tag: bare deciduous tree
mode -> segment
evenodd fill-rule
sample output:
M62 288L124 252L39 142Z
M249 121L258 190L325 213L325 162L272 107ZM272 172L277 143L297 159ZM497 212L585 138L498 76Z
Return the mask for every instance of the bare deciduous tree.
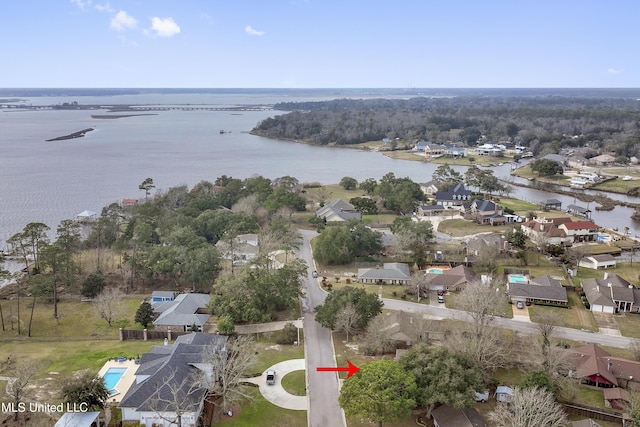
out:
M561 406L555 400L552 394L545 390L539 388L521 389L516 386L511 404L499 403L494 411L489 413L489 419L493 422L496 427L529 427L533 426L560 427L566 426L568 422L566 415Z
M351 302L347 304L347 305L340 309L336 316L335 325L335 330L345 332L347 343L349 340L349 333L353 334L357 333L359 325L361 321L361 316Z
M179 427L183 427L183 422L187 425L195 425L199 415L198 411L206 393L206 389L204 387L200 377L195 372L191 375L186 376L178 382L176 372L171 373L159 383L155 384L155 391L148 403L150 409L159 418Z
M211 376L205 379L209 394L221 400L221 407L225 412L233 403L244 400L253 400L242 384L242 379L246 378L256 361L256 357L252 340L250 336L239 336L228 341L222 349L215 345L211 345L205 349L203 361L211 366L212 371L207 375Z
M110 328L112 323L121 312L122 308L122 300L124 293L117 288L111 287L105 289L95 298L94 303L101 318L107 321Z
M386 326L382 315L378 315L370 320L360 346L365 354L370 355L382 354L391 351L394 347L393 342L390 338L390 331Z
M38 370L37 364L32 359L18 359L9 355L5 371L10 378L8 382L7 391L11 397L15 409L14 420L18 420L19 413L18 409L20 405L24 401L27 387Z
M491 325L494 316L503 314L505 298L492 280L484 283L480 281L475 281L468 284L456 299L456 303L461 310L465 310L471 318L471 321L456 329L447 343L451 348L468 356L478 363L486 371L490 371L507 365L510 361L511 344L505 332Z

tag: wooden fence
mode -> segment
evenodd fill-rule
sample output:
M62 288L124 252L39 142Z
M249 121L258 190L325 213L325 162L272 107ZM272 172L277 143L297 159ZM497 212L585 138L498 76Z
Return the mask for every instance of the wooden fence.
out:
M604 421L623 425L623 416L621 413L609 410L602 409L585 406L577 404L563 404L565 411L569 414L575 415L600 421Z
M145 341L150 340L162 340L166 338L170 341L172 341L179 336L184 335L191 333L192 332L178 331L168 331L142 330L129 330L120 328L119 332L119 336L121 341L130 340L141 340Z

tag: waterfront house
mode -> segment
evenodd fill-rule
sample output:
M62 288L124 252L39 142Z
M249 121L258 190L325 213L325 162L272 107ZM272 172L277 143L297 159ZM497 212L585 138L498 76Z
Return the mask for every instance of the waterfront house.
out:
M362 268L358 269L358 282L363 283L390 284L399 284L403 285L407 284L410 278L410 269L408 264L402 263L384 263L382 268Z
M589 302L591 311L608 313L612 314L618 312L640 312L640 291L637 287L618 275L605 272L603 279L596 279L590 278L581 280L581 285Z
M348 220L353 219L360 221L362 216L360 212L357 212L352 204L342 199L336 199L326 204L315 212L316 217L323 219L326 222L344 222Z
M426 157L437 157L445 155L447 151L447 147L443 145L431 143L429 143L424 147L423 152L424 152Z
M462 206L470 200L472 193L469 189L468 191L463 184L457 184L449 189L445 191L438 191L435 197L437 203L445 207L454 206Z
M465 149L451 144L445 144L445 156L453 158L460 158L465 157L466 153Z
M524 234L534 243L538 246L545 245L571 246L573 239L572 237L568 237L566 232L558 227L556 219L551 220L547 220L543 218L539 218L534 220L522 223L521 228ZM569 221L571 219L565 218Z
M567 158L565 156L557 154L548 154L542 157L542 159L545 159L554 162L558 164L564 168L567 162Z
M134 423L147 427L175 427L179 411L182 426L196 426L203 410L208 392L207 385L212 381L214 366L206 359L207 350L220 354L225 358L227 337L219 335L200 333L193 333L178 337L173 344L153 347L149 352L142 355L140 366L136 372L135 384L129 389L119 405L122 411L122 421L126 423Z
M559 225L558 228L564 231L568 237L572 239L572 242L589 242L596 241L599 227L591 221L574 221L568 222Z
M552 304L564 306L568 305L568 299L566 290L559 281L547 275L532 278L528 283L507 283L507 291L509 296L509 300L514 303L520 302L527 303L534 303Z
M616 268L617 260L610 254L602 254L600 255L596 255L586 256L579 261L578 266L591 269L599 269Z

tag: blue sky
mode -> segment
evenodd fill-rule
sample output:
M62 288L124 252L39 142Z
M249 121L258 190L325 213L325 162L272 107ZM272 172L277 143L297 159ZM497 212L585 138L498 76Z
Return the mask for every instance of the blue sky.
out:
M402 0L392 1L366 0L21 0L0 2L0 27L3 33L0 74L0 87L200 87L223 88L374 88L541 87L640 87L639 23L640 3L636 0L599 1L581 0L439 0Z

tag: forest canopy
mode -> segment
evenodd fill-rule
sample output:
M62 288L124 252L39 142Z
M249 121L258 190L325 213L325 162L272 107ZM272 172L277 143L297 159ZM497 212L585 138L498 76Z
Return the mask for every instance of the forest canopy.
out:
M341 99L317 102L291 102L275 104L274 108L288 113L265 119L253 129L252 133L267 137L297 140L320 145L348 145L385 139L402 141L410 146L421 139L439 143L462 143L469 146L475 146L481 139L518 142L538 154L558 151L565 147L591 147L596 155L598 150L614 151L617 155L631 156L640 154L640 102L634 98L608 98L565 96L461 96L457 97L419 97L407 99Z

